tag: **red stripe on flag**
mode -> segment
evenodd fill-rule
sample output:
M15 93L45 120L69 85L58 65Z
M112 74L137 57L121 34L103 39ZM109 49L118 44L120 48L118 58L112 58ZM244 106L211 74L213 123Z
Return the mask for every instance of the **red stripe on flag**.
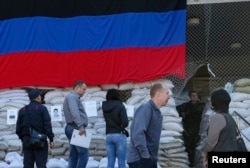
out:
M74 81L78 79L84 80L87 84L92 85L111 84L120 83L128 81L133 82L143 82L171 74L174 74L181 78L185 78L185 53L186 45L177 46L158 48L131 48L107 50L91 51L78 51L65 53L41 51L16 53L0 55L0 88L18 87L27 86L44 86L67 87L71 86Z

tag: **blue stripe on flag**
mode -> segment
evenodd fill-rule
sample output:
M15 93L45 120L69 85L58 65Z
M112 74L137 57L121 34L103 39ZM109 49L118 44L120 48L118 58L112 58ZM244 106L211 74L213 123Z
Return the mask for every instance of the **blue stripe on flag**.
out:
M174 11L162 13L129 13L100 16L81 16L69 18L34 17L13 19L2 21L0 21L0 54L28 51L37 51L42 50L46 51L65 52L84 50L96 50L111 49L126 48L159 47L181 45L186 43L186 10L180 10L178 11Z

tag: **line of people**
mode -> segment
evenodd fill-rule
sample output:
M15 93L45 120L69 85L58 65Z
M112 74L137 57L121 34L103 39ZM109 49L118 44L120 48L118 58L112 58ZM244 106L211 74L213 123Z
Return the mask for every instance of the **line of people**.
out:
M104 101L102 107L106 125L106 146L108 161L107 168L113 168L117 157L119 168L126 168L126 159L130 168L157 168L157 160L162 123L162 116L159 108L166 105L170 97L169 95L168 88L163 84L158 83L153 85L150 91L151 99L146 103L140 106L135 113L129 134L126 128L129 124L125 106L119 98L119 92L115 89L108 90L106 97L106 101ZM29 146L30 136L30 132L27 125L31 124L38 131L47 135L50 141L50 148L54 148L54 135L52 131L51 120L48 110L41 104L42 100L40 92L34 89L29 92L29 97L31 101L29 110L32 115L31 120L23 120L27 123L22 123L22 118L23 117L19 117L20 126L16 128L16 132L22 141L24 154L24 168L34 168L34 163L36 163L37 168L46 168L46 164L48 157L48 144L42 149L33 149ZM63 109L66 123L65 133L69 141L69 143L74 129L79 130L79 134L83 136L86 135L86 128L88 125L88 117L80 100L80 97L84 95L87 86L83 81L79 80L74 83L72 91L66 96L63 105ZM69 144L69 151L68 168L85 168L89 158L89 149ZM131 141L127 153L127 136L130 136ZM19 116L23 116L22 108L19 112Z
M106 148L108 160L107 168L114 168L116 157L118 161L119 168L126 168L126 159L130 168L157 168L157 153L158 153L160 137L162 125L162 116L160 111L160 107L166 105L170 97L169 96L168 88L164 85L159 83L152 86L150 93L151 99L145 104L138 108L134 116L130 131L131 141L127 153L127 143L126 136L128 136L126 129L129 123L125 107L119 98L119 92L115 89L108 90L106 97L106 101L104 101L102 105L103 113L106 124ZM67 124L65 131L69 141L73 131L73 129L79 129L81 134L86 134L85 130L88 124L87 116L79 97L83 96L86 89L86 84L81 81L77 81L73 87L73 91L66 96L63 106L65 117ZM87 163L89 154L88 149L71 145L70 145L69 168L85 168Z
M160 107L165 106L170 98L169 92L167 86L162 83L155 83L150 90L150 95L151 99L147 102L141 105L136 111L130 129L130 141L128 149L126 137L128 133L126 129L129 123L125 107L120 99L118 90L114 89L108 90L106 98L102 105L103 113L106 124L106 146L108 161L107 168L113 168L117 157L119 168L125 168L127 162L130 168L157 168L158 152L163 118L160 111ZM48 143L44 148L39 150L33 149L29 147L30 133L28 126L29 124L40 132L44 133L48 136L50 149L54 147L54 135L52 129L50 116L46 107L41 104L42 100L40 92L34 89L29 92L29 97L31 101L28 106L31 113L30 120L23 120L26 115L24 110L20 109L18 116L19 127L16 128L16 133L22 141L24 157L24 168L33 168L35 163L38 168L46 168L46 164L48 157ZM232 127L223 121L224 117L219 115L222 113L228 114L228 110L230 97L224 89L213 93L211 99L214 110L219 114L211 119L211 123L207 138L203 150L204 162L206 162L207 151L234 151L236 140L231 138L231 140L227 139L227 136L234 137L235 132L229 131ZM87 86L83 81L79 80L73 84L73 89L65 98L63 105L63 109L66 123L65 133L70 143L71 137L74 129L79 130L79 134L83 136L86 135L86 128L88 125L88 117L81 102L80 97L84 95ZM68 168L85 168L89 158L89 149L69 144L69 152ZM224 145L223 148L217 145L226 140L229 145ZM215 120L220 120L220 130L215 130L218 126ZM221 131L224 137L219 136ZM216 131L216 136L212 131ZM229 117L232 119L230 115L225 115ZM226 128L227 132L223 132Z

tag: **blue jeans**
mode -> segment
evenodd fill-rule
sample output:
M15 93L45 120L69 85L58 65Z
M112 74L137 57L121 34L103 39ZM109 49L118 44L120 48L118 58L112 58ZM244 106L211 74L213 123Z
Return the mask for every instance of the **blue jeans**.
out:
M114 168L116 157L118 158L118 164L119 168L126 168L126 164L125 162L126 158L127 142L126 137L124 134L118 133L114 133L110 134L107 134L106 139L106 147L108 160L108 164L107 168Z
M69 157L68 168L85 168L87 164L89 157L89 152L87 148L79 147L74 145L70 145L70 152ZM77 129L77 126L72 124L67 124L65 128L65 133L69 141L70 141L72 134L74 129Z

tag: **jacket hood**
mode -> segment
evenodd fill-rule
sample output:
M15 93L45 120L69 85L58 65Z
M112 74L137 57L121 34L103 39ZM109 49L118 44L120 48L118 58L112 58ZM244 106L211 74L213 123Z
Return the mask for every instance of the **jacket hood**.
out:
M104 101L102 105L102 109L104 113L108 113L112 112L116 107L117 109L117 103L118 105L119 101L111 100L113 101Z

